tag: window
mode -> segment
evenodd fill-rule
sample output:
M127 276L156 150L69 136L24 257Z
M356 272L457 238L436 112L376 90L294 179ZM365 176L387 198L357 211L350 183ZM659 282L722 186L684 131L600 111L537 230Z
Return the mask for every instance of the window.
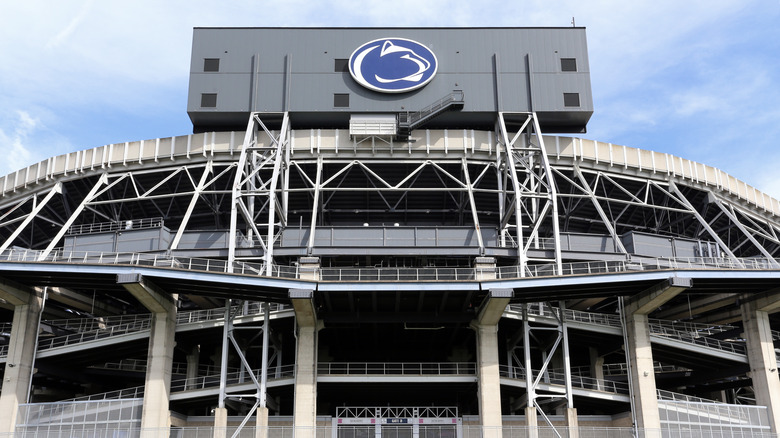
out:
M348 66L349 60L347 59L335 59L334 66L334 72L347 72L349 71Z
M202 93L201 96L201 107L208 108L215 108L217 105L217 93Z
M344 108L349 107L349 94L341 94L337 93L335 94L334 95L334 102L333 106L339 108Z
M580 105L580 100L579 93L563 93L564 102L564 106L567 107L579 107Z
M204 64L203 71L206 72L219 72L219 68L220 60L219 58L205 58L204 60Z
M566 72L576 72L577 70L577 66L576 59L574 58L562 58L560 59L561 63L561 71Z

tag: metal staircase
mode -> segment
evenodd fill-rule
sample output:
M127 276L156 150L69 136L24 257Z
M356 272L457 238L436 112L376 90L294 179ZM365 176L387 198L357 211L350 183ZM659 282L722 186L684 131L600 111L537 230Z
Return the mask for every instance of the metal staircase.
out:
M416 112L399 113L398 118L397 139L402 140L407 140L412 131L432 119L444 112L454 109L462 109L464 105L464 92L461 90L455 90L446 96Z

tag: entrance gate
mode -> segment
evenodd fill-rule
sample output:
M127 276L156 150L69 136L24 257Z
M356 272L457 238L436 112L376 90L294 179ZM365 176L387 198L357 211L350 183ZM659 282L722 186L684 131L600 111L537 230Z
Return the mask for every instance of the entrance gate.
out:
M333 438L462 438L462 419L458 417L457 407L338 407L333 427Z

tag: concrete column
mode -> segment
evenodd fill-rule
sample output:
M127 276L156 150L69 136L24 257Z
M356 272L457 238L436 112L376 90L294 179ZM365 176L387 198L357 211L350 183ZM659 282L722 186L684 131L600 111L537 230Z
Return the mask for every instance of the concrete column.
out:
M656 387L654 364L652 352L648 319L648 314L691 286L692 282L690 278L674 277L670 278L632 297L625 302L622 310L626 325L626 349L630 365L630 369L635 423L645 438L661 437L661 426Z
M171 423L169 407L170 388L175 337L176 314L175 309L171 312L161 313L153 313L147 360L147 369L145 379L141 426L142 430L142 436L157 437L161 429L169 428Z
M752 379L757 405L766 406L772 433L776 434L780 433L780 380L778 376L778 364L769 319L769 312L762 310L761 302L749 301L741 305L744 332L746 339L747 354L750 367L750 375ZM777 295L774 300L780 300Z
M579 438L578 419L577 412L577 408L566 408L565 412L566 426L568 429L568 438Z
M141 423L141 437L157 437L162 431L170 428L171 420L169 406L170 388L174 348L175 347L176 309L177 296L166 293L140 274L119 274L116 282L121 285L152 313L151 324L144 389L144 393Z
M654 365L651 347L648 319L646 314L630 313L626 317L627 343L626 347L630 362L631 376L631 382L633 389L633 403L635 410L637 428L649 431L659 431L661 427L654 370ZM649 433L647 437L655 436Z
M187 363L186 373L187 385L187 389L193 389L195 386L194 380L198 377L199 372L200 352L200 345L194 345L191 349L189 355L188 353L186 357Z
M319 274L320 262L319 257L302 257L298 259L299 273L300 280L304 280L319 281Z
M480 307L476 320L470 325L476 332L478 392L478 401L481 424L483 428L483 438L502 438L502 415L497 331L499 322L513 294L513 289L490 289L487 297Z
M596 389L603 390L604 372L603 368L605 360L603 356L599 356L598 349L589 346L590 366L590 376L598 381Z
M477 344L477 353L478 401L481 424L484 429L483 438L500 438L502 425L500 381L498 354L497 325L475 325Z
M216 408L214 411L214 419L213 438L227 438L227 423L228 419L227 408Z
M3 289L0 294L7 301L14 304L14 312L8 352L0 397L0 434L14 432L18 414L19 405L27 402L32 375L39 318L43 303L42 298L31 292L22 292L15 294L15 300L9 299Z
M534 405L530 407L526 407L525 410L526 424L528 428L528 438L538 438L539 435L538 430L538 426L537 409Z
M476 271L476 280L496 280L496 259L493 257L477 257L474 264Z
M317 350L318 324L316 313L313 303L313 290L298 290L288 292L295 312L297 325L296 360L296 367L294 387L294 413L293 422L295 438L312 438L316 436L317 381Z
M315 326L299 326L297 344L296 371L294 387L294 422L293 420L295 438L307 438L315 436L316 418L316 408L317 390L316 383L317 331Z
M269 436L268 429L268 417L269 411L267 407L258 407L256 415L256 431L255 438L266 438Z

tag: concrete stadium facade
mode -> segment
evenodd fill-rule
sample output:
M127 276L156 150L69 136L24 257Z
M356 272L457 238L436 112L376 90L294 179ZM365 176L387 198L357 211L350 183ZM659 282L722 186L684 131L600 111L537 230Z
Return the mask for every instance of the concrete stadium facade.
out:
M718 169L668 154L549 133L583 131L592 111L584 29L195 29L188 111L196 134L108 145L54 157L0 178L0 303L3 320L0 361L4 363L0 431L11 436L259 436L332 437L689 436L776 436L780 425L780 383L777 358L780 263L780 202ZM430 70L429 82L405 93L363 88L344 66L365 63L381 50L413 69L373 83L416 82ZM475 62L450 60L465 54Z

